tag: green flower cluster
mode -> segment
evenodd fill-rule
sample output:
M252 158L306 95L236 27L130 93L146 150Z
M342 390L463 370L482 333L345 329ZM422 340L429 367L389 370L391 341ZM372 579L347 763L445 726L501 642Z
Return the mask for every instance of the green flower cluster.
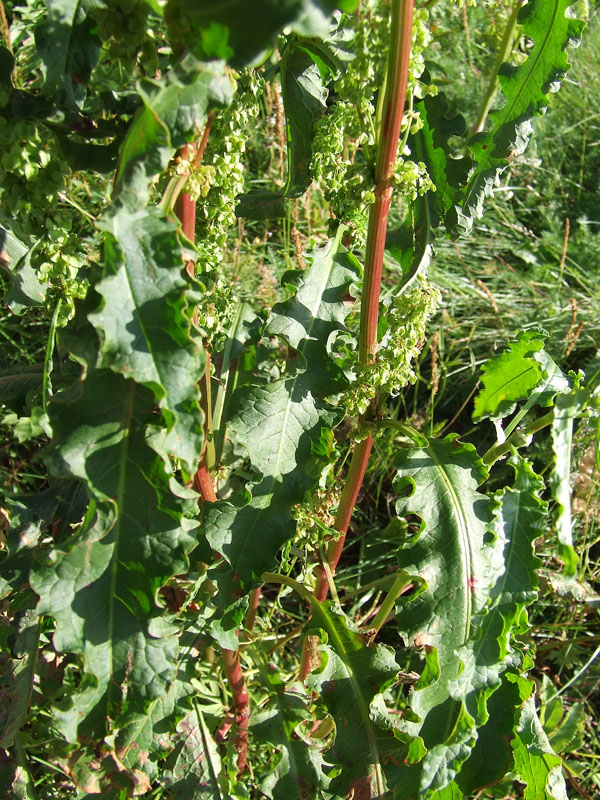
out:
M386 327L379 345L374 363L359 367L356 380L344 394L343 401L349 416L358 417L364 414L377 395L396 396L408 383L414 383L416 377L412 365L414 360L419 354L425 338L426 323L438 307L440 300L439 289L422 279L416 287L391 299L388 307L382 315Z
M296 523L296 535L294 539L294 546L313 550L331 538L335 518L333 511L338 507L341 490L341 483L337 481L325 488L318 488L306 502L296 505L293 509L293 516Z
M374 162L376 139L375 113L375 94L384 79L390 31L389 8L382 2L376 1L355 20L348 18L342 25L352 25L354 56L334 85L335 103L329 113L316 123L311 172L313 179L321 184L325 196L335 217L353 230L355 242L359 245L365 242L369 208L374 200Z
M38 279L51 290L58 290L63 300L61 323L72 315L74 299L85 295L88 281L79 274L86 260L80 231L74 231L74 222L80 218L79 212L60 201L67 188L70 168L58 151L52 134L42 125L32 121L8 122L0 116L0 218L6 222L16 236L30 246L29 264L37 273Z
M198 252L196 265L198 278L205 288L198 310L198 323L207 340L219 348L219 340L229 327L234 304L233 290L220 274L220 267L226 257L229 232L237 221L235 210L237 197L244 191L244 155L248 138L248 128L259 112L258 100L264 90L264 79L252 71L246 71L238 76L238 87L233 103L214 119L207 148L201 165L191 170L185 189L197 200L197 230Z
M151 6L144 0L102 0L102 4L93 8L92 12L97 23L99 36L106 45L109 59L118 61L126 72L132 72L138 62L147 74L153 75L158 68L157 47L153 31L149 26L148 17Z
M248 127L259 113L258 100L264 90L264 80L256 73L248 70L239 76L236 95L231 105L215 118L202 165L191 173L185 189L202 201L197 208L197 232L200 245L198 264L201 272L212 271L223 261L229 229L236 223L235 209L236 199L244 190L244 156L248 134Z
M311 165L313 180L320 182L327 200L335 217L353 229L356 245L365 244L369 207L374 201L374 168L377 127L375 100L376 92L383 82L386 66L383 54L387 52L389 41L389 5L378 1L372 3L354 23L353 47L355 55L334 85L335 103L330 112L317 123ZM406 144L409 133L415 133L422 125L418 114L413 107L414 98L435 93L435 87L425 85L419 80L425 68L424 53L432 38L428 26L428 13L426 9L416 9L414 16L406 111L403 122L403 139L399 151L402 157L397 170L397 186L406 188L403 193L410 199L434 187L424 172L424 165L408 161L410 154Z
M427 172L426 165L422 162L417 163L411 160L399 157L395 165L394 178L394 187L405 197L412 201L430 191L436 191L436 187L431 180Z

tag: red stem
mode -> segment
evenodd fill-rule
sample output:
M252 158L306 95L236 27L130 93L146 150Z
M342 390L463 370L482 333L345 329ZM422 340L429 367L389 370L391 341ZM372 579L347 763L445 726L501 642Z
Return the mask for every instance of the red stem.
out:
M239 651L223 650L223 663L225 672L232 691L235 711L235 747L238 754L237 762L238 772L243 772L247 763L249 708L249 696L239 658ZM182 192L177 198L175 211L182 224L182 232L193 243L195 238L196 202L188 193ZM213 502L217 500L212 480L206 462L206 435L194 481L195 487L205 502ZM206 427L209 418L210 402L210 355L207 351L205 371L202 383L201 400ZM208 115L203 135L195 151L194 167L201 163L208 139L212 120L212 112ZM217 732L219 739L224 739L231 726L231 714L227 716ZM182 151L182 156L187 159L192 154L193 146L185 146ZM193 276L194 263L187 263L186 270Z
M364 440L358 443L354 451L346 480L341 496L333 528L342 533L341 537L330 542L327 549L327 559L332 574L334 573L342 553L346 535L367 466L373 442L373 438L369 436ZM314 593L316 599L322 602L326 599L329 587L325 569L321 565L316 570L317 581Z
M412 34L413 6L414 0L392 0L392 28L382 124L377 154L375 200L370 209L365 259L359 335L359 362L364 365L374 362L376 354L380 291L389 211L393 190L394 172L406 98ZM373 443L372 437L368 436L355 447L333 527L342 533L341 537L330 543L327 550L328 565L333 576L342 553L349 524L364 477ZM329 588L326 571L320 566L317 570L317 581L314 595L320 601L326 600ZM305 645L300 666L300 680L306 679L312 659L311 645Z
M245 623L245 628L249 633L253 629L257 614L260 599L262 590L262 586L257 588L250 593L250 602Z
M238 754L237 763L238 773L243 772L247 764L248 736L248 727L250 714L249 705L249 696L239 658L239 650L234 651L223 649L223 662L227 678L233 694L233 702L235 710L235 721L236 725L235 748Z

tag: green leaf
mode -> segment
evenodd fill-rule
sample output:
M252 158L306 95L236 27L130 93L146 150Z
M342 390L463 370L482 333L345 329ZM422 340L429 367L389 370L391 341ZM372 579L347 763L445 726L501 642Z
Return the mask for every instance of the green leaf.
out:
M102 220L100 226L111 235L106 238L104 276L94 287L104 300L97 311L88 314L88 318L98 331L101 339L99 367L107 367L151 388L163 412L168 431L163 444L166 451L180 459L190 474L195 470L201 447L203 436L197 384L204 370L204 355L199 338L192 338L191 310L186 295L191 280L185 277L183 254L175 226L155 207L130 213L123 208Z
M190 681L194 675L192 659L183 655L183 648L175 680L171 683L166 693L148 703L143 714L130 713L123 719L116 735L106 737L105 742L112 747L125 768L129 770L138 770L144 773L150 781L160 780L166 769L163 765L159 769L159 760L165 759L165 753L170 753L177 749L181 743L179 734L176 729L179 722L190 713L190 699L196 692Z
M37 273L30 264L31 249L17 238L10 230L0 224L0 266L8 275L11 287L4 300L14 313L21 314L29 307L42 305L45 297L46 287L38 281Z
M421 735L429 752L413 771L420 798L441 790L448 785L469 753L475 737L475 720L463 702L465 692L456 688L462 664L455 653L469 646L476 616L489 603L490 589L497 571L493 550L486 535L492 519L490 501L476 489L488 474L472 445L460 444L453 435L441 441L422 438L421 447L400 452L395 463L397 470L394 486L401 496L396 505L398 515L415 515L421 518L420 528L406 540L398 555L399 567L415 577L416 591L412 597L398 600L397 618L401 635L410 646L437 648L440 674L439 679L422 687L414 687L409 697L411 708L423 722L405 726L410 733Z
M97 0L44 0L49 13L36 28L35 35L37 51L43 62L44 83L42 90L45 96L50 97L59 105L75 106L83 103L86 93L86 86L100 53L100 40L98 36L96 22L89 12L98 5Z
M524 702L511 744L513 749L515 771L520 779L525 783L524 800L567 800L566 788L562 774L562 761L554 752L538 717L533 695Z
M264 219L275 216L283 216L285 212L283 199L300 197L311 184L310 166L315 123L326 113L325 101L328 93L323 85L320 71L311 54L294 44L286 48L280 63L281 87L286 122L288 157L288 171L286 184L280 192L273 193L263 192L246 194L239 197L236 212L237 216L253 219Z
M259 473L259 484L252 488L252 496L241 509L224 500L208 505L204 512L206 536L212 548L224 555L230 567L213 572L219 586L218 605L231 602L231 580L236 576L236 593L250 590L253 581L258 583L262 572L275 566L278 549L295 534L292 507L303 500L306 492L317 486L322 464L313 447L320 441L322 429L334 427L341 419L342 412L328 403L325 398L346 386L346 379L328 350L335 332L344 330L344 320L349 311L347 300L349 287L358 277L357 261L339 246L339 238L307 256L311 266L306 271L284 279L297 290L292 299L274 306L265 331L266 336L282 335L293 347L293 374L270 383L250 384L242 387L231 398L229 429L235 432L237 442L247 450L252 468Z
M279 752L270 771L266 773L261 782L261 790L269 797L279 800L288 800L293 797L315 797L323 786L324 776L322 771L323 759L319 749L313 743L305 741L297 731L299 724L312 718L308 708L309 702L302 684L294 683L287 685L274 673L271 664L267 670L262 668L261 673L269 691L269 703L259 711L253 714L250 723L250 728L253 740L275 747Z
M41 388L42 384L44 365L42 363L19 366L12 366L0 371L0 403L18 411L22 410L27 393L32 389Z
M484 609L474 617L473 628L469 642L457 650L456 655L462 665L459 675L452 683L450 689L452 696L463 703L476 727L484 726L491 717L492 725L500 725L503 715L496 722L490 715L497 713L498 705L488 708L488 703L500 686L502 673L508 668L519 668L521 660L520 653L513 647L512 638L514 632L522 633L526 625L525 607L537 598L537 579L535 571L540 562L534 555L533 541L543 533L547 517L547 504L539 498L545 487L542 479L534 473L529 462L516 457L512 463L515 470L515 482L513 488L506 488L495 496L497 503L490 532L495 538L485 546L492 569L488 574L490 584L490 599ZM480 784L470 786L470 792L496 780L493 771L485 777L485 759L479 771ZM463 790L467 782L459 777L458 782ZM505 687L504 693L510 693L510 688ZM488 729L488 737L494 734Z
M510 673L503 677L501 686L493 693L488 701L489 720L478 731L478 737L471 753L456 778L456 783L468 798L482 787L493 785L513 769L513 752L510 742L523 704L530 695L533 687L532 682Z
M317 629L322 631L320 650L321 666L316 672L312 672L307 681L308 688L319 692L323 706L332 715L336 726L334 743L326 752L327 761L342 767L342 771L330 784L329 791L344 795L350 787L370 793L364 796L382 796L387 788L384 765L390 757L410 760L419 758L423 753L420 740L411 743L411 738L400 732L385 707L385 703L377 703L384 691L396 682L399 669L392 648L380 644L369 646L367 637L355 630L343 613L328 602L320 603L312 598L311 603L312 619L307 625L307 632Z
M176 751L173 767L161 773L161 782L169 791L169 796L175 800L205 800L212 798L219 800L224 796L221 789L219 779L221 771L221 764L216 745L209 732L200 709L196 706L194 710L190 711L178 724L177 731L181 739Z
M53 473L86 481L92 502L81 528L68 541L50 552L45 562L34 569L30 583L40 598L37 611L56 618L55 646L60 652L81 653L87 677L64 719L64 734L73 741L78 726L88 733L101 730L124 706L130 712L143 712L145 704L165 693L176 672L177 640L174 629L162 620L157 600L159 589L172 575L187 571L187 554L196 544L190 531L196 524L182 516L188 505L166 469L165 462L148 445L145 428L153 419L153 395L146 389L107 370L95 370L54 401L49 412L56 437L45 459Z
M578 557L573 545L571 505L571 467L574 419L579 413L585 401L586 393L576 387L571 393L558 396L555 403L555 412L552 427L552 443L554 458L549 483L555 503L553 515L558 537L558 552L565 566L565 576L573 578L577 573Z
M440 93L434 97L427 96L415 104L415 109L419 114L424 126L410 139L411 151L419 161L425 163L428 174L436 188L435 192L426 192L425 199L431 210L432 227L444 222L447 212L453 207L458 191L465 185L472 162L468 157L457 158L452 156L449 141L452 136L462 137L465 133L466 127L464 118L460 115L454 114L444 93Z
M488 417L496 419L508 416L514 412L517 402L529 398L533 392L542 382L545 376L542 365L536 356L544 347L545 335L536 329L519 332L515 341L509 343L509 349L487 361L482 367L481 379L483 387L475 399L473 418L477 420Z
M25 549L36 547L41 533L53 524L53 537L61 536L66 532L71 532L70 526L79 523L84 516L87 503L87 496L84 486L79 481L50 479L50 486L44 491L37 494L8 496L4 502L10 514L11 527L6 540L7 549L10 557Z
M40 621L35 611L27 610L19 617L15 631L15 643L12 649L12 656L3 667L3 678L0 690L0 747L5 748L11 747L27 717L33 687L34 675L36 670Z
M264 51L275 43L275 38L286 26L308 35L327 36L331 13L337 8L349 12L355 11L357 0L339 0L335 3L328 0L256 0L250 5L244 0L234 0L224 3L220 0L168 0L166 16L175 31L183 18L185 25L185 42L191 49L198 48L202 38L202 33L216 23L226 28L228 32L227 42L234 52L231 62L237 68L254 62Z
M529 0L520 11L518 20L521 25L521 34L532 42L526 61L518 66L503 64L498 75L505 104L500 110L490 114L492 125L490 130L476 135L469 141L476 165L459 202L449 214L447 221L448 227L456 233L469 231L475 218L481 218L485 196L491 196L495 184L512 159L524 152L533 131L531 120L534 116L544 112L548 104L548 93L556 91L569 68L566 46L579 44L584 23L566 14L573 0Z
M577 702L570 706L564 717L560 721L559 725L549 732L549 741L552 748L558 754L567 753L580 749L583 744L583 738L585 726L585 709L583 703Z

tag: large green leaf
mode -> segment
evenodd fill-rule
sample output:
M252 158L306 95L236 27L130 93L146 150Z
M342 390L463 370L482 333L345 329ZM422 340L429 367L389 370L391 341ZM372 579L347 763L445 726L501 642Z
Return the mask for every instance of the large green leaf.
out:
M488 701L489 720L478 731L478 738L469 757L463 765L455 781L466 797L470 797L478 788L491 785L502 779L513 767L513 751L510 743L523 702L531 695L532 683L509 672L503 678L501 686L493 693Z
M419 114L424 126L410 139L410 146L415 158L426 165L428 174L436 188L435 192L426 192L425 199L431 210L432 227L444 222L447 212L453 207L459 190L465 185L471 165L471 159L465 156L457 158L452 155L449 141L452 137L463 136L466 128L464 118L460 115L454 114L444 93L440 93L434 97L428 96L415 103L415 109Z
M37 51L42 60L44 76L43 93L54 100L59 105L80 105L86 97L86 85L99 56L100 46L96 22L89 12L100 3L96 0L44 0L49 13L37 27L35 33Z
M531 120L534 116L544 112L548 104L548 93L557 90L569 67L566 48L579 42L584 23L566 14L573 0L529 0L519 13L522 35L528 38L532 44L526 60L518 66L503 64L499 72L500 87L505 99L503 107L489 116L492 121L491 129L472 137L470 145L476 165L458 203L448 216L447 225L456 233L468 231L474 218L481 217L486 196L492 195L495 183L513 158L524 152L533 130Z
M262 576L265 581L277 581L290 587L311 604L311 618L304 628L307 635L319 634L321 662L320 667L308 676L307 687L319 693L322 706L333 718L335 725L335 739L325 753L326 761L341 768L328 787L328 791L340 797L357 792L363 797L381 797L387 788L384 766L387 762L410 764L417 762L424 754L422 740L403 733L387 709L382 694L397 681L399 669L393 649L381 644L373 645L367 634L360 633L342 611L330 601L321 603L303 586L286 576L266 573Z
M544 376L542 365L536 356L543 349L545 336L535 329L519 332L517 340L509 343L509 349L487 361L482 367L481 381L483 386L475 399L473 418L478 419L489 417L496 419L508 416L514 411L518 401L527 399L541 382Z
M456 684L462 665L456 653L470 646L474 622L489 601L491 588L499 570L493 544L486 535L492 520L490 500L479 492L477 487L488 475L472 446L459 443L452 435L443 440L421 438L420 447L400 452L396 462L397 474L394 486L402 494L396 505L398 515L415 515L422 520L418 532L408 536L398 555L400 567L415 578L416 593L406 601L400 600L397 617L401 634L410 646L436 651L439 676L436 680L417 683L410 695L410 706L423 722L407 724L407 731L422 736L428 751L422 762L411 770L410 780L416 785L419 798L445 788L451 781L470 751L475 737L475 721L463 702L464 692L456 692Z
M368 647L366 636L355 631L346 617L329 603L319 604L311 602L312 618L308 629L318 628L324 633L320 647L321 667L309 676L307 687L319 692L323 705L333 718L336 726L334 744L326 751L326 760L343 768L339 776L331 782L330 791L344 795L350 787L370 792L367 796L382 796L387 788L383 762L390 751L398 758L408 758L410 738L399 733L384 706L375 702L384 690L396 681L399 670L393 649L380 644ZM414 751L416 758L423 752L418 745Z
M544 489L543 480L535 474L527 461L516 458L513 464L515 471L515 482L513 488L506 488L495 497L498 502L490 532L496 537L487 549L493 554L489 604L474 618L471 640L455 653L462 664L459 676L452 682L450 689L452 696L463 703L476 727L484 726L498 707L491 709L487 706L489 698L500 686L502 674L508 668L520 668L520 651L513 646L512 637L515 630L521 634L526 625L525 608L537 597L537 579L535 571L540 562L534 555L533 542L543 531L547 515L547 504L539 498ZM481 783L470 785L470 792L495 780L494 765L486 777L484 760L477 775ZM491 718L492 726L501 727L500 721ZM461 778L459 783L463 789L468 782ZM492 730L488 729L487 736L492 735ZM505 693L511 690L505 687Z
M220 0L168 0L165 16L171 21L175 32L182 18L186 27L185 42L191 48L201 48L207 37L218 38L222 49L228 53L234 66L243 66L257 59L265 49L273 46L276 35L289 26L302 33L325 36L328 32L331 12L335 9L351 12L357 7L357 0L273 0L254 0L253 4L242 0L230 0L225 3Z
M86 482L93 501L80 530L61 546L51 551L44 562L34 569L31 579L32 588L40 595L37 612L55 617L57 624L53 642L60 652L82 653L87 680L82 682L81 691L74 699L65 734L72 740L80 722L86 731L102 729L110 718L118 715L125 706L129 712L143 712L145 704L165 693L176 672L177 632L161 618L161 609L157 603L158 591L168 578L187 569L187 554L196 543L190 531L196 524L184 518L187 502L176 495L177 489L163 459L147 445L146 428L153 421L153 397L150 391L107 370L95 370L52 404L50 415L55 434L53 444L45 459L55 474L77 478Z
M258 219L283 216L285 212L284 198L300 197L311 184L310 166L315 123L326 113L325 101L328 93L323 85L321 73L312 56L305 50L293 44L286 49L280 63L281 87L286 122L288 157L288 172L286 184L280 192L255 192L238 197L237 216Z
M169 791L169 797L175 800L219 800L224 797L220 784L221 763L217 748L207 727L200 709L196 706L179 723L176 729L181 739L174 757L174 763L171 769L163 770L161 774L161 782Z
M274 307L265 331L265 336L280 335L286 338L293 349L293 374L270 383L250 384L239 389L231 399L229 428L236 433L236 441L247 450L252 468L260 475L248 503L241 508L222 501L208 505L205 510L205 530L210 545L226 557L229 566L214 573L219 585L218 605L231 602L231 581L235 574L236 592L249 590L253 582L258 582L263 571L273 568L279 548L295 534L292 506L302 501L306 492L317 485L321 463L315 451L323 429L335 426L342 417L340 410L329 404L325 398L343 388L347 381L328 350L332 336L344 327L344 320L349 310L346 301L350 285L359 277L357 261L339 245L339 238L306 256L313 263L306 272L285 276L286 283L297 290L291 299Z
M192 339L191 313L186 296L190 281L184 277L184 259L175 226L157 209L149 208L129 213L125 208L104 219L100 225L110 233L105 242L105 259L104 278L94 286L103 299L98 310L87 315L101 336L100 366L105 366L151 388L163 411L168 431L164 444L166 451L178 457L190 473L195 469L203 437L197 385L204 369L204 355L199 339Z

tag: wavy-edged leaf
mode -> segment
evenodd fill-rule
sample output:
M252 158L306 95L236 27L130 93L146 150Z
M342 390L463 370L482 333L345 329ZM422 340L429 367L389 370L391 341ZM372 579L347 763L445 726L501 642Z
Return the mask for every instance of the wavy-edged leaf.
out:
M92 502L81 528L69 540L49 553L47 561L34 569L30 583L40 598L37 611L56 618L55 646L60 652L81 653L87 677L65 722L65 736L74 741L77 727L84 722L84 730L105 726L105 720L118 715L124 703L130 712L143 712L145 704L164 694L176 674L177 632L161 618L161 610L157 603L157 592L170 576L187 570L187 554L196 542L190 531L197 524L183 516L190 502L182 499L183 489L178 490L161 457L148 446L146 428L153 420L154 399L150 391L108 370L95 370L52 404L50 412L55 438L45 460L55 474L86 481Z
M488 704L500 686L502 675L509 668L519 668L521 664L520 654L512 645L513 630L521 632L526 624L525 608L536 598L538 585L535 571L540 562L534 553L533 542L542 533L547 515L547 505L540 497L545 484L524 459L516 457L513 462L515 473L514 487L505 489L495 496L497 503L490 532L495 538L487 544L488 557L492 565L489 603L473 620L473 631L469 642L457 650L456 655L462 665L460 673L450 686L451 695L463 704L473 721L474 728L484 727L490 719L492 728L487 731L488 738L493 735L494 726L500 727L503 716L496 703L490 708ZM478 777L481 783L470 785L470 792L496 780L493 766L486 777L484 759L481 764ZM463 790L468 782L459 776L457 781ZM510 686L504 686L504 694L511 694ZM473 764L467 769L473 779ZM493 713L500 713L499 721L492 717Z
M294 344L294 375L269 383L245 385L234 394L231 401L229 427L236 433L236 441L247 450L252 467L263 479L252 490L252 496L244 507L238 508L223 500L205 507L205 530L210 545L226 557L230 566L213 573L219 584L218 604L232 602L231 581L235 574L236 592L250 590L252 581L259 581L262 572L274 566L278 549L294 535L295 525L291 510L318 481L321 462L314 446L320 441L322 429L334 427L341 420L342 412L328 403L325 398L346 386L346 379L328 351L331 337L344 328L344 320L350 308L346 302L349 288L358 276L358 264L352 256L339 247L339 238L307 256L313 262L307 271L285 279L296 284L296 293L289 301L275 305L264 334L287 336Z
M253 219L263 219L283 216L285 212L284 199L302 196L311 183L310 166L315 123L327 112L325 102L327 95L319 68L311 55L306 50L295 45L290 45L282 56L280 64L281 88L286 122L288 163L288 171L286 183L281 192L257 192L239 196L236 211L237 216Z
M530 696L525 702L521 710L511 743L513 749L514 769L518 776L526 785L524 792L524 800L568 800L562 770L561 758L555 754L538 717L534 697Z
M199 340L191 337L192 326L186 293L189 283L184 276L183 254L175 226L157 209L142 209L132 213L121 209L101 222L101 227L110 234L105 241L105 260L104 277L94 287L104 300L96 311L87 315L100 334L101 346L99 366L105 366L152 389L163 411L168 431L164 444L165 450L181 459L189 472L195 470L203 436L197 384L204 369L204 354Z
M460 115L453 112L444 93L440 93L434 97L427 96L415 104L415 110L419 113L423 126L411 139L410 146L415 158L426 165L428 174L437 189L426 193L425 199L431 210L432 228L444 222L447 213L454 205L458 192L466 183L472 162L468 156L457 158L452 155L449 144L450 138L456 136L460 137L465 134L466 126L464 118Z
M323 705L335 721L335 740L325 753L327 761L343 768L330 785L329 791L345 795L349 789L360 792L361 797L378 797L383 795L387 788L384 766L391 757L411 764L423 755L422 741L401 732L382 702L382 693L397 680L398 668L393 649L381 644L369 645L367 636L356 631L345 615L330 602L321 603L311 598L312 619L307 625L307 633L316 629L321 631L321 667L308 677L307 687L319 693Z
M500 69L498 77L505 102L501 109L490 114L491 129L476 135L471 139L470 144L476 166L458 203L447 217L448 228L456 233L469 232L474 218L481 218L485 197L493 194L494 185L512 158L524 152L533 130L531 120L534 116L544 112L548 104L548 92L557 91L569 67L566 50L568 45L575 45L579 43L584 23L567 15L573 0L529 0L519 13L518 21L521 25L521 33L532 42L526 61L516 67L505 63Z
M555 503L553 515L558 537L558 552L565 566L564 572L567 577L573 578L577 571L578 557L573 545L571 503L571 465L574 421L586 399L586 393L576 387L571 393L556 397L554 418L552 426L552 443L554 458L549 483Z
M420 797L445 788L451 781L470 751L474 738L474 720L462 701L454 698L453 683L459 677L460 665L456 653L470 642L475 617L488 603L495 570L493 555L486 534L492 520L491 501L478 491L478 486L488 475L473 446L459 443L454 435L442 440L422 438L421 446L400 452L395 463L397 470L394 486L402 495L395 505L398 515L417 515L421 520L420 529L407 540L398 553L399 566L417 579L415 595L397 606L397 618L401 634L411 646L437 648L440 674L438 680L414 687L409 698L411 708L422 720L421 724L413 723L407 726L409 732L421 735L429 752L413 771Z
M101 43L98 35L96 22L90 12L93 8L98 6L98 0L44 0L49 13L36 28L35 33L37 51L42 60L44 77L43 94L51 98L60 105L64 104L68 106L81 105L86 95L86 85L99 56Z
M512 673L504 674L501 684L488 701L489 720L478 731L478 738L469 757L463 765L455 781L467 798L482 787L492 785L503 778L513 768L513 752L510 742L523 704L530 695L533 687L532 683Z
M514 412L518 401L528 399L544 378L544 371L542 365L536 355L543 350L546 335L536 329L518 332L516 340L509 343L509 349L493 357L482 366L481 380L483 387L475 399L473 417L476 420L488 417L494 419L505 417Z
M315 798L324 784L323 758L318 747L304 740L297 730L299 724L312 718L308 709L309 701L301 683L287 685L275 674L270 666L268 672L262 671L269 691L269 703L253 715L250 722L250 729L254 740L276 747L279 752L274 757L274 763L261 781L261 789L267 796L276 800L288 800L295 797Z

